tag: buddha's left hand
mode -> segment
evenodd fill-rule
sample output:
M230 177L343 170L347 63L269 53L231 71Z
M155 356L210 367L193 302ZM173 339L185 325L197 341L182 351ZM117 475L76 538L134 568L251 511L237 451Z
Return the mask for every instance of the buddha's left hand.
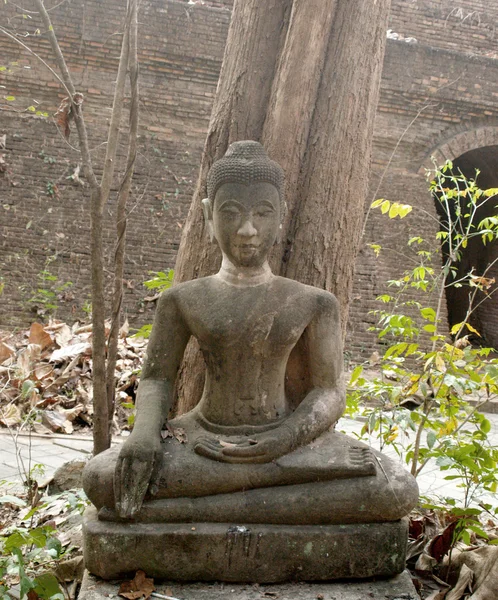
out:
M284 428L280 428L273 431L256 435L223 441L211 438L204 438L197 441L194 446L195 452L210 459L223 462L234 463L266 463L290 452L293 448L293 437L290 431Z

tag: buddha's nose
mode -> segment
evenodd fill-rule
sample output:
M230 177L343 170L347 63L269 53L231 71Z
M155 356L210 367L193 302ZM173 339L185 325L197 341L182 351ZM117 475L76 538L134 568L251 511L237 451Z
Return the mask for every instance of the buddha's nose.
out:
M238 231L237 232L238 235L246 237L251 237L256 235L257 231L253 225L251 220L250 219L246 219L242 224Z

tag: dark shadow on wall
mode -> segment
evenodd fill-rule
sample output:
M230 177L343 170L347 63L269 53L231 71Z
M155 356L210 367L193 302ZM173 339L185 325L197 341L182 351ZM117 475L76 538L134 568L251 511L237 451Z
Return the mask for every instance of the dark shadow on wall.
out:
M475 179L478 186L483 190L498 187L498 146L487 146L464 153L453 161L453 175L463 174L467 179ZM473 343L498 348L498 291L495 282L484 292L478 291L473 302L474 309L469 318L469 323L482 335L471 334L470 339ZM498 281L498 242L484 244L479 236L470 240L462 255L461 259L455 266L457 270L456 280L471 272L476 276ZM471 294L476 290L466 285L460 287L448 287L446 293L449 327L466 320ZM493 198L478 210L475 222L479 222L484 218L498 214L498 198ZM440 202L435 198L436 208L442 223L446 217L443 213ZM448 244L444 241L442 245L443 262L447 260L449 251ZM448 179L448 186L455 187L455 182ZM451 209L455 211L456 205Z

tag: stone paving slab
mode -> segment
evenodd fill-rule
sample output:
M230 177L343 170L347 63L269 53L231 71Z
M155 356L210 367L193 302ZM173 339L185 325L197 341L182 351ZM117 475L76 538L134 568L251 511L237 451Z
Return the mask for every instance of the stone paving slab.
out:
M179 600L264 600L272 597L278 600L315 600L319 598L326 600L420 600L409 575L406 571L396 577L386 580L350 582L320 583L293 583L273 585L225 584L218 583L210 584L193 583L181 584L176 582L156 584L156 592L164 596L171 596ZM119 582L105 582L85 572L78 600L119 600L118 594Z
M19 435L15 440L10 433L5 431L0 431L0 481L9 484L21 484L27 472L36 465L40 465L43 472L43 479L49 479L58 467L69 461L79 458L89 458L88 446L92 446L91 437L71 439L66 441L62 436L55 436Z

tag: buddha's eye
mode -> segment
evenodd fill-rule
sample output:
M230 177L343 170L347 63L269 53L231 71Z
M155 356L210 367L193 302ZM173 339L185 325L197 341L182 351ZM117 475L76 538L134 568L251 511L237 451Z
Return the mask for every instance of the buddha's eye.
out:
M255 212L254 214L259 217L267 217L273 214L274 211L272 209L268 208L258 208Z
M234 219L240 216L240 211L235 207L223 207L220 212L224 219Z

